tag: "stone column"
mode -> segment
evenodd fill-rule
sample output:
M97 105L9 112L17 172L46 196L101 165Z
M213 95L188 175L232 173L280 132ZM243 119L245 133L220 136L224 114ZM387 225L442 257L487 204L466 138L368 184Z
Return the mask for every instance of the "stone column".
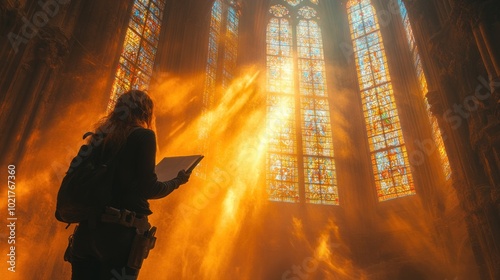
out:
M478 148L488 150L487 155L495 154L491 148L485 148L497 138L487 136L484 123L494 110L482 108L461 115L457 113L445 118L445 113L454 109L456 105L463 105L464 100L474 96L473 85L480 83L470 77L482 76L481 68L474 64L475 57L480 57L473 46L478 39L482 45L477 44L483 56L489 58L490 63L484 64L488 71L497 75L497 71L490 48L494 41L484 37L491 33L490 27L481 29L479 24L473 31L472 41L469 41L468 33L459 33L467 30L472 14L472 7L460 0L452 1L448 14L440 14L429 8L438 5L427 0L414 1L406 0L410 19L417 19L418 30L416 34L416 39L422 51L422 61L428 77L430 91L427 96L432 112L438 119L440 125L447 133L444 141L448 149L453 172L453 185L466 216L465 221L477 265L483 279L499 279L498 269L500 246L497 236L499 236L499 217L496 203L498 195L494 188L487 183L494 178L488 170L487 166L493 166L489 161L497 156L485 157L486 153L480 152ZM468 72L462 69L469 66ZM490 100L489 104L497 105Z
M36 128L46 112L47 101L53 93L53 88L55 81L57 68L63 63L64 58L68 52L68 38L56 27L47 27L40 31L40 39L34 41L32 47L33 59L27 63L31 66L31 72L30 79L26 81L21 93L22 94L28 93L31 98L23 100L25 101L13 117L19 117L24 119L20 136L16 141L20 143L27 143L32 132ZM21 145L14 156L15 160L23 157L26 147L25 145Z
M471 141L474 147L480 156L487 175L488 174L491 187L491 197L497 211L500 216L500 128L500 96L500 40L498 37L500 33L500 18L498 14L500 11L500 2L491 0L480 4L473 5L469 2L469 7L474 13L471 22L479 51L480 51L482 60L489 76L489 89L484 79L483 88L478 87L481 91L475 96L481 97L481 116L482 122L476 133L471 134Z
M477 13L477 20L484 42L485 47L488 53L490 59L495 69L497 78L500 74L500 38L498 38L500 33L500 20L496 13L500 12L500 3L491 0L481 4L477 3L476 5L479 5Z
M496 76L496 71L490 56L489 53L487 46L480 28L479 23L472 23L472 28L478 49L480 53L485 67L487 71L490 78Z

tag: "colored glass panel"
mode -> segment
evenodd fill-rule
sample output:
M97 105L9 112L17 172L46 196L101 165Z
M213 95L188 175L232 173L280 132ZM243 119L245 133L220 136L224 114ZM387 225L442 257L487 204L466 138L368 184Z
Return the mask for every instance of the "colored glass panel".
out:
M338 205L339 201L336 181L329 102L327 96L325 63L323 54L321 30L315 20L294 21L283 17L290 13L284 6L277 4L269 10L275 16L270 19L267 29L267 125L268 138L267 171L267 182L269 197L271 201L300 202L299 192L303 192L306 203ZM302 7L297 11L303 18L310 19L316 16L316 11L309 7ZM301 1L285 1L294 7Z
M425 101L426 108L429 119L431 124L433 139L436 145L439 155L444 174L447 179L451 178L451 169L450 164L446 150L444 144L444 142L436 117L432 115L430 110L430 106L425 96L428 91L426 78L424 74L420 57L413 33L408 15L404 3L400 0L398 0L399 7L404 26L407 39L414 63L415 68L422 96Z
M119 64L115 75L115 79L113 83L111 97L108 106L108 111L113 108L119 96L130 89L140 89L145 90L149 87L160 33L161 21L163 14L164 1L135 0L133 7L128 27L126 32L122 50L119 60Z
M316 21L310 20L301 20L297 26L297 37L299 81L302 126L302 142L304 162L305 182L305 195L307 203L332 204L338 204L338 195L335 174L333 147L329 104L326 92L326 74L320 29Z
M270 13L271 13L276 17L283 17L289 14L289 12L287 8L282 5L278 4L279 5L275 5L270 8Z
M208 112L215 107L217 94L221 92L220 89L226 89L232 81L236 66L238 45L239 7L236 1L228 0L216 0L212 7L208 46L208 50L204 91L203 95L202 118L203 124L198 133L200 141L199 149L205 154L209 154L211 148L217 148L217 144L210 142L207 128L213 123L211 116ZM201 171L197 176L204 176Z
M272 153L268 155L268 162L269 170L267 174L268 189L270 200L285 202L300 202L299 196L297 166L296 158L292 156Z
M310 19L317 16L317 11L312 8L307 6L299 9L298 14L303 17L307 19Z
M212 8L211 23L210 27L208 53L204 99L204 109L212 108L216 89L218 79L222 85L222 88L226 88L233 77L236 64L238 44L239 13L233 1L216 0ZM219 79L218 74L220 70L222 74Z
M299 190L298 167L296 152L297 145L295 123L295 98L293 94L293 82L292 31L291 26L288 20L284 18L272 18L269 23L267 29L267 89L268 93L267 100L267 124L268 144L267 165L268 169L267 176L267 183L270 200L288 202L299 202Z
M287 1L290 5L295 6L299 4L302 0L286 0L286 3Z
M347 3L348 15L355 54L359 85L361 91L363 108L375 180L379 201L382 201L415 194L414 185L395 101L382 39L374 7L371 4L370 0L352 0Z
M234 7L230 6L228 9L227 17L226 30L224 60L223 74L222 87L225 88L228 86L233 77L233 75L236 65L237 54L238 44L238 35L239 17L238 13Z
M208 48L208 54L206 70L205 88L204 93L204 98L203 102L205 108L209 108L213 106L214 100L214 94L216 87L216 81L218 62L219 50L219 46L221 34L222 19L223 9L222 5L221 0L216 0L213 5L212 8L209 37Z

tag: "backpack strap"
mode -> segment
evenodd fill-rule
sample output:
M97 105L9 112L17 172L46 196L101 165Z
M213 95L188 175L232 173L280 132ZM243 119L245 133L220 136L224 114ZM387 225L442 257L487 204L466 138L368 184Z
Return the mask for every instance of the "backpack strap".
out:
M114 159L118 154L121 147L120 149L116 151L116 153L109 158L110 159L103 164L108 165L114 160ZM83 136L84 141L87 137L91 136L98 135L97 133L91 131L87 131ZM133 126L128 133L126 138L127 138L136 130L141 128L143 127L137 126ZM104 150L100 151L103 152L103 151Z
M91 131L87 132L83 135L83 140L87 138L87 137L96 134L93 132L89 132Z
M143 127L137 126L136 126L132 127L132 128L129 132L127 136L127 137L131 135L135 130L142 128Z

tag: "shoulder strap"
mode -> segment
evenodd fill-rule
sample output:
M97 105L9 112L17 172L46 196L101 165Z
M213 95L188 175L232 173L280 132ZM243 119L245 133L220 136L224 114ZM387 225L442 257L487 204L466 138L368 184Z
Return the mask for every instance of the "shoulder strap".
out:
M91 131L87 132L83 135L83 139L86 139L87 137L95 134L94 132L89 132Z
M124 148L126 142L121 145L123 146L119 148L109 159L105 164L108 165L117 157ZM133 132L141 128L143 128L139 126L136 126L131 128L127 135L127 140Z
M132 128L129 132L127 136L127 137L131 135L135 130L142 128L143 127L137 126L136 126Z

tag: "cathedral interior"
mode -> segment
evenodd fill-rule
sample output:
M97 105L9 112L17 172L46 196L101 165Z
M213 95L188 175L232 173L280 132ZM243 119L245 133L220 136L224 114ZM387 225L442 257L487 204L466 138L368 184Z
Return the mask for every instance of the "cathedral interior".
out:
M158 227L156 247L151 251L140 272L139 279L340 279L384 280L389 279L500 279L500 0L126 0L3 0L0 4L0 167L3 181L9 165L16 166L16 273L6 270L9 232L1 225L2 279L69 279L72 267L62 259L72 229L53 218L58 188L70 162L83 141L81 136L106 114L120 95L130 89L145 89L155 101L155 129L157 137L157 161L166 156L201 154L205 157L188 182L166 198L152 201L152 224ZM7 220L7 192L2 186L0 209L3 222Z

